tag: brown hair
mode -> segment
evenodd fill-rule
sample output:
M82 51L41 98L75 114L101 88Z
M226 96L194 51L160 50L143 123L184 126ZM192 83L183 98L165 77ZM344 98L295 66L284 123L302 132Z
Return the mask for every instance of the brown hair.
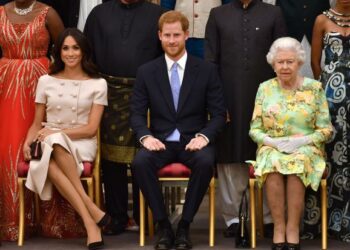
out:
M88 40L82 32L76 28L68 28L59 34L57 39L53 48L52 55L54 59L53 63L50 67L50 74L55 74L62 71L65 66L62 60L61 55L61 51L64 42L67 37L70 36L74 39L80 48L82 52L82 58L81 65L84 72L94 79L99 77L96 65L93 62L92 54L92 50Z
M189 22L186 16L181 13L182 12L176 11L169 11L162 14L158 22L158 26L160 31L162 31L162 30L164 23L171 23L180 22L182 27L182 29L184 32L188 31L189 27Z

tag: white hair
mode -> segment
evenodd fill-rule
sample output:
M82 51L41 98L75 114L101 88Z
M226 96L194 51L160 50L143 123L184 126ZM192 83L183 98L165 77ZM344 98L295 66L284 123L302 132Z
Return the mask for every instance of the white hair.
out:
M278 51L283 50L290 50L295 51L298 62L302 64L305 62L306 54L305 56L305 51L299 41L291 37L283 37L275 40L271 46L267 55L266 56L267 61L272 67Z

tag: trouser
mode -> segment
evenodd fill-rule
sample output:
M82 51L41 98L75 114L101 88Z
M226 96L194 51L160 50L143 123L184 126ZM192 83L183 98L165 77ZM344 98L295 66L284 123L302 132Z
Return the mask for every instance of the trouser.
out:
M167 216L162 193L159 186L157 173L159 169L171 163L176 162L182 163L191 169L191 175L188 183L182 215L182 219L188 222L192 222L193 218L196 213L205 194L208 188L209 183L213 175L213 169L215 161L215 155L214 148L210 146L205 147L201 150L192 152L184 150L185 145L177 142L165 142L166 150L157 152L147 150L143 148L137 153L132 164L132 168L143 194L148 202L156 221L160 221L167 218Z
M222 215L224 219L227 226L229 226L233 223L239 223L239 207L243 191L247 188L248 184L249 176L249 168L247 164L237 163L231 164L217 164L219 195L221 202ZM266 200L266 195L264 195L263 205L264 217L264 224L272 223L272 218Z
M102 163L103 180L104 184L105 194L106 211L114 218L118 220L119 223L127 225L128 219L128 187L127 164L120 164L107 160L103 160ZM139 222L139 188L134 178L132 178L133 196L133 217L138 224Z

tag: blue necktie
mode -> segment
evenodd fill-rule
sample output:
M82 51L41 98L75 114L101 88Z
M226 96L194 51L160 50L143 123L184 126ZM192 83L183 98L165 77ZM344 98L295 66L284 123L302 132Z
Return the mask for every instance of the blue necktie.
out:
M177 110L178 106L179 95L180 91L180 79L179 77L177 67L178 69L178 65L176 62L172 65L171 69L170 84L172 92L175 110ZM180 134L177 128L165 139L168 141L180 141Z
M170 83L173 97L174 107L175 105L175 110L177 110L179 97L180 89L180 79L178 73L178 64L175 62L171 68L171 74Z

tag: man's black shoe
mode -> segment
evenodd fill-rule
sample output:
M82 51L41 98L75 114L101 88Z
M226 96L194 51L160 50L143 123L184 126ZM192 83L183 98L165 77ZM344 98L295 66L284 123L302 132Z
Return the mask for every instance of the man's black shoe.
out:
M103 227L102 231L104 235L118 235L124 232L126 228L126 223L122 223L116 219L114 218L112 218L112 221L107 225L104 227Z
M223 234L225 238L227 238L234 237L236 233L237 229L238 223L232 223L231 225L224 230Z
M179 250L187 250L192 248L192 243L189 236L189 229L187 228L183 228L179 227L177 230L175 239L175 243L174 244L176 249Z
M157 250L167 250L172 248L174 241L174 234L171 228L163 228L165 229L160 228L158 233L159 235L159 237L156 243L154 248Z
M269 224L264 224L264 237L267 238L272 239L273 237L274 228L274 224L272 223L267 223Z

